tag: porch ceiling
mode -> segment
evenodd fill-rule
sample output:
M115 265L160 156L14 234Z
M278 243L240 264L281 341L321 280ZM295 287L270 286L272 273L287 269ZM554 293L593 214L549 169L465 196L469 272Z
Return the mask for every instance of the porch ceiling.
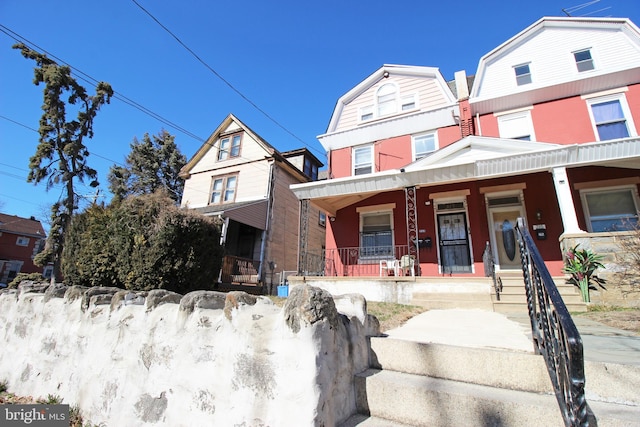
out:
M508 154L498 153L492 158L485 155L482 159L473 160L471 156L466 156L467 162L458 164L459 158L452 164L443 159L443 163L430 164L420 168L412 168L386 171L377 173L292 185L291 189L300 200L307 199L333 216L340 209L382 192L398 190L411 186L422 187L506 176L523 175L560 167L576 167L592 165L640 169L640 137L636 137L609 141L561 146L553 145L547 149ZM504 139L504 143L509 143L514 141ZM463 144L464 149L469 149L468 144Z

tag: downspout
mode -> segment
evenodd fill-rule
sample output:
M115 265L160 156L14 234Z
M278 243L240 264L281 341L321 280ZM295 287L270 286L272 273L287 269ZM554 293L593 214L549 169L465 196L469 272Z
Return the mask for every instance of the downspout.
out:
M265 230L263 230L262 237L259 261L258 278L262 279L263 266L265 261L266 243L269 233L271 221L273 205L273 190L275 174L274 175L275 165L275 160L274 158L270 165L269 178L269 182L267 198L268 203L267 208L267 213L266 217Z
M476 121L478 132L478 136L482 136L481 124L480 123L479 117L479 113L476 113Z

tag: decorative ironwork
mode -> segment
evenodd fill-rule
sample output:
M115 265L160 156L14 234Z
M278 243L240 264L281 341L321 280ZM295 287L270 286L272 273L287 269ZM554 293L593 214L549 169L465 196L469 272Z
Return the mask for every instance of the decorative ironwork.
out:
M485 277L491 277L493 282L495 292L497 301L500 301L500 295L502 291L503 287L501 278L496 274L495 267L495 260L493 256L489 242L487 240L483 257L483 261L484 265Z
M354 247L331 249L324 250L320 255L310 252L305 253L301 258L305 260L301 267L301 274L308 276L336 276L359 277L379 277L380 272L379 268L381 260L395 260L399 262L410 253L408 245L390 246L387 245L378 247ZM413 263L414 268L418 266Z
M416 192L416 187L407 187L405 190L406 210L407 232L407 240L409 248L409 255L419 262L418 257L418 247L417 243L418 239L417 225Z
M300 219L299 242L299 248L298 271L299 275L303 273L306 262L309 218L310 204L310 199L304 199L300 201Z
M529 315L535 351L544 357L558 403L566 426L589 426L587 405L585 394L585 378L582 339L556 287L532 238L520 217L517 222L516 232L521 258Z

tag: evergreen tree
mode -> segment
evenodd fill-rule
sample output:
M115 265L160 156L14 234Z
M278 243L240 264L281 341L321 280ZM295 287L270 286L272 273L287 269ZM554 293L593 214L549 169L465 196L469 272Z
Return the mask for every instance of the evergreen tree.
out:
M97 84L95 95L89 95L86 89L72 77L70 67L61 65L23 44L19 43L12 47L20 50L23 56L36 62L33 81L36 86L44 83L42 113L39 126L39 142L35 154L30 158L28 180L36 185L45 180L47 190L58 184L64 185L62 200L52 207L52 224L45 251L41 253L37 260L41 266L51 261L55 265L51 281L55 281L60 269L60 260L65 232L76 208L78 199L74 189L76 179L81 182L87 180L92 187L98 186L97 171L88 166L87 161L89 152L84 143L85 138L92 138L94 118L102 105L110 102L113 91L109 83L101 82ZM73 113L77 114L75 119L68 119Z
M112 166L108 177L110 190L114 195L114 200L121 200L130 195L136 195L151 194L158 190L166 190L175 202L179 202L184 186L184 182L179 176L179 172L186 163L187 159L180 151L174 141L175 137L164 129L156 135L150 136L146 132L141 142L136 137L131 144L131 151L125 160L126 166Z

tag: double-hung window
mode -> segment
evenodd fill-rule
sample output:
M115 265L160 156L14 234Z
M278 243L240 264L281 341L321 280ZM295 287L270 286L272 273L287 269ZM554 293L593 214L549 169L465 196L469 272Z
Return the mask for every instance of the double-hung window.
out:
M628 107L624 98L619 96L591 100L590 103L591 114L599 142L600 141L629 137L631 133L628 121L629 113Z
M581 196L589 232L602 232L621 231L633 229L638 223L638 198L636 185L626 187L604 188L581 191Z
M513 112L505 114L504 113L496 114L498 121L499 134L501 138L516 139L526 141L534 141L535 138L530 109L527 109L522 111Z
M237 175L228 175L230 176L214 177L213 179L212 186L210 204L216 204L229 203L235 200L237 185Z
M576 64L578 72L582 72L592 70L594 69L594 64L590 49L584 49L579 51L573 52L574 57Z
M396 113L397 111L397 90L396 86L392 83L388 83L383 85L378 89L377 94L377 106L378 116L380 117Z
M29 245L29 237L19 236L16 241L16 245L25 247Z
M427 134L418 135L413 137L414 153L414 160L418 160L425 157L429 154L433 152L437 149L437 144L436 137L435 133L429 133Z
M373 145L362 146L353 148L353 175L359 175L374 172L372 167L373 163Z
M227 136L220 139L220 143L217 160L219 161L228 159L233 157L237 157L240 155L240 151L242 135L240 134L234 134L236 135Z
M360 236L360 258L388 258L394 256L392 221L392 211L386 211L384 212L373 212L361 213L360 220L361 231Z
M519 86L532 83L532 80L530 66L527 62L527 64L523 64L515 66L514 67L517 85Z
M371 105L364 107L360 108L359 113L359 117L361 122L367 121L373 119L373 105Z

